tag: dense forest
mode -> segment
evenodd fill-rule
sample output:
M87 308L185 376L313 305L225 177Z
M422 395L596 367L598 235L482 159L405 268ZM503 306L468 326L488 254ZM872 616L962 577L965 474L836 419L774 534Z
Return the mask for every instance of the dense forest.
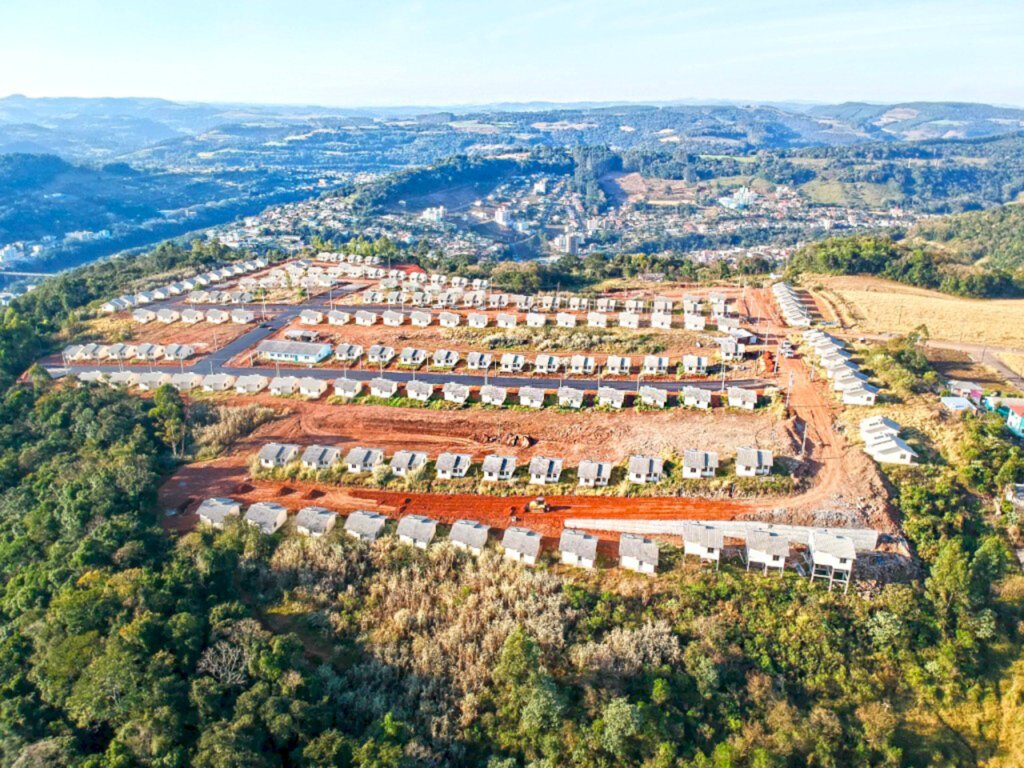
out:
M1024 206L1014 204L982 211L927 220L905 233L834 238L810 244L793 255L788 266L790 273L803 272L876 275L919 287L939 290L950 294L977 297L1024 297Z
M1010 766L1024 744L1024 717L1014 692L1024 689L1020 631L1024 620L1024 578L1009 575L1010 556L1001 536L986 522L984 501L1006 482L1024 479L1024 461L998 420L986 417L966 422L960 462L907 468L890 476L912 545L922 560L920 576L865 592L830 593L797 577L764 580L726 564L718 574L681 567L676 549L663 550L663 574L654 579L604 572L572 577L514 566L489 549L478 561L443 544L424 552L399 546L390 536L369 547L337 535L314 541L283 532L268 538L245 526L173 536L162 530L155 489L180 458L194 453L209 422L168 387L147 400L122 392L53 382L37 368L13 384L32 356L72 326L81 307L127 281L134 285L228 257L215 249L166 247L141 260L108 262L71 273L16 302L0 330L6 386L0 401L0 766L267 768L290 766L400 768L408 766L721 768L873 765ZM896 391L925 391L937 381L914 336L875 349L867 364Z

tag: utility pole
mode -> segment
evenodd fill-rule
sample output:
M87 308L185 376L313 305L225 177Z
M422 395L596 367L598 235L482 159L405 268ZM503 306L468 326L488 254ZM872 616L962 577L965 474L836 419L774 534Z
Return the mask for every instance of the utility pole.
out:
M791 391L793 383L793 375L791 371L789 375L789 380L787 388L786 401L786 410L788 415L790 403Z

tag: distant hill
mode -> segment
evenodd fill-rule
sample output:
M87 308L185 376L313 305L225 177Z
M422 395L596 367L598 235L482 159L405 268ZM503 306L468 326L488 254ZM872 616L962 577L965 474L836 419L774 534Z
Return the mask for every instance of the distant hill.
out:
M976 138L1024 129L1024 110L971 103L939 102L915 102L885 105L853 103L812 107L805 111L809 115L817 118L837 120L871 138L891 137L900 140L915 141L933 139Z
M970 263L977 266L1011 270L1024 269L1024 204L1010 204L986 210L937 218L923 222L908 232L906 240L911 243L924 246L948 254L951 259Z
M606 145L625 148L687 145L716 151L840 146L867 142L989 137L1024 129L1024 110L980 104L940 103L805 105L794 104L678 103L641 104L613 103L550 104L545 102L428 109L414 106L382 108L183 103L157 99L32 98L12 96L0 99L0 152L54 153L70 159L97 159L143 152L175 163L198 162L206 151L240 150L249 156L252 136L238 136L237 126L249 126L266 141L266 155L285 155L272 142L320 129L336 132L336 145L359 152L369 143L372 162L394 168L410 162L421 165L481 144ZM357 124L376 131L375 137L350 131ZM209 133L214 141L201 139Z

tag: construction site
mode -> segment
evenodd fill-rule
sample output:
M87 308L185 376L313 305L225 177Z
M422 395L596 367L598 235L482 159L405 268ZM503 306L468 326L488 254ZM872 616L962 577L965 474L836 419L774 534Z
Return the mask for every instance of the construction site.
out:
M747 526L786 531L799 544L813 531L865 540L897 557L906 551L877 465L836 427L844 405L805 358L802 331L821 320L821 310L810 295L782 295L765 287L665 284L598 295L515 295L439 275L345 261L293 261L236 278L201 298L241 298L231 305L203 305L205 320L184 328L178 319L198 298L190 294L152 302L146 312L177 315L174 323L133 323L128 342L187 338L194 350L187 363L196 374L183 377L184 363L148 362L148 385L124 374L123 350L99 345L86 360L64 356L65 371L86 381L147 388L168 382L189 398L227 409L260 404L275 415L213 459L185 464L159 492L168 528L183 531L196 526L200 506L206 499L227 498L249 505L272 501L294 514L314 504L343 516L359 510L397 519L416 514L446 526L465 519L498 529L520 528L535 531L552 547L566 528L586 529L610 557L623 533L679 541L686 521L730 526L728 537ZM266 445L327 446L341 453L364 446L385 456L413 452L426 462L415 483L384 469L366 475L300 470L297 462L272 472L255 470L253 457ZM582 461L608 467L609 476L595 488L563 480L547 488L534 485L524 468L537 458L551 458L574 479ZM519 469L501 483L489 483L475 466L496 454ZM474 468L456 480L439 477L434 465L442 454L464 455ZM640 456L659 463L657 481L638 486L627 480L627 465ZM127 307L98 322L108 329L149 317ZM766 466L744 473L738 458L751 453L769 458ZM305 286L304 299L270 304L266 295L295 297L291 286ZM210 323L219 311L248 322ZM509 356L520 359L513 370L498 365ZM707 468L689 473L698 454ZM357 382L344 398L339 382ZM530 390L540 399L527 407Z

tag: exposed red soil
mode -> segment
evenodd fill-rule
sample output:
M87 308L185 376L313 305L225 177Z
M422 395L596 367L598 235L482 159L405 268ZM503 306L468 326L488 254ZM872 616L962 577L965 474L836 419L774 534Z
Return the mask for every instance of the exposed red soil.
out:
M168 519L168 528L184 530L195 524L192 511L201 499L216 495L232 496L242 501L275 500L294 510L315 502L343 513L362 508L375 509L395 517L411 513L424 514L448 523L463 516L505 528L513 519L548 536L557 537L565 518L726 519L784 511L776 522L862 526L893 532L899 528L887 502L889 493L875 465L836 430L835 421L839 406L821 381L811 381L808 367L801 360L779 358L779 385L785 390L792 376L789 407L793 419L775 423L768 414L749 415L719 410L706 414L682 411L605 413L590 411L574 413L470 409L447 411L357 405L335 406L266 397L238 399L238 405L259 401L291 413L264 426L216 461L184 466L161 488L160 499L163 508L188 508L188 513ZM524 460L534 455L561 456L572 466L584 457L619 461L630 454L700 447L732 454L740 444L773 448L777 455L797 456L805 427L807 444L799 472L812 478L804 491L793 497L733 501L674 497L548 496L551 512L525 515L523 508L528 496L503 497L468 494L414 494L354 487L251 481L246 464L261 444L275 440L342 445L360 444L382 448L389 454L400 448L419 448L434 457L444 449L471 453L475 459L499 450ZM748 289L740 310L761 318L760 331L777 335L790 333L781 323L768 291Z
M283 417L267 423L232 449L231 455L242 457L243 462L267 442L321 443L348 447L359 445L382 448L389 455L396 450L413 448L426 451L433 458L444 450L470 453L475 460L498 451L526 460L536 455L559 456L571 466L586 458L618 462L633 454L681 453L688 448L700 448L731 456L738 447L756 444L782 454L791 454L793 446L786 427L764 411L749 413L721 409L705 412L674 408L661 411L629 409L608 413L588 408L574 414L551 408L534 411L470 408L442 410L357 404L332 405L322 401L305 401L262 395L255 397L232 396L215 402L240 406L262 404L284 413Z

